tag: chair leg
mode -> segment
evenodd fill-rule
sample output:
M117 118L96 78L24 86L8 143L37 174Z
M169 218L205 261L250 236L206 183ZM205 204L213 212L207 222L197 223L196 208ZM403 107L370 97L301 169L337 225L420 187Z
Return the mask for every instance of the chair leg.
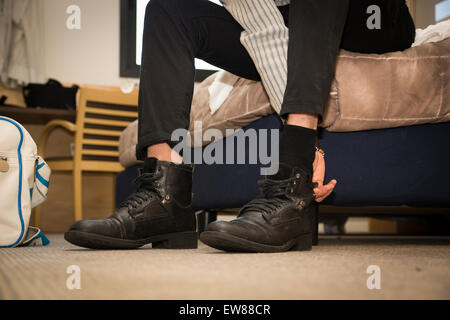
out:
M75 221L82 220L83 216L82 211L82 171L80 170L75 170L74 168L73 175L73 186L74 204L73 202L74 208L74 217Z
M116 208L116 191L117 187L116 182L117 174L113 174L112 185L112 204L113 212Z
M205 230L208 224L212 222L217 220L217 212L204 210L196 214L197 220L197 230L199 235Z

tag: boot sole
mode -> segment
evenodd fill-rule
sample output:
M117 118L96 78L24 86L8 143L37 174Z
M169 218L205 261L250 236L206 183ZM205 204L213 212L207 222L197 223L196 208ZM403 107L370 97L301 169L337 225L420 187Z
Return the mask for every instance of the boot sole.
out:
M197 232L193 231L166 234L158 235L143 239L137 240L120 239L96 234L79 231L67 231L64 235L65 240L75 245L82 247L93 249L135 249L150 243L152 243L152 248L169 249L196 249L198 246L198 237Z
M200 234L200 240L207 245L220 250L234 252L268 253L273 252L283 252L291 250L296 251L308 251L312 249L312 234L310 233L305 234L280 246L274 246L255 242L234 236L224 232L214 231L205 231Z

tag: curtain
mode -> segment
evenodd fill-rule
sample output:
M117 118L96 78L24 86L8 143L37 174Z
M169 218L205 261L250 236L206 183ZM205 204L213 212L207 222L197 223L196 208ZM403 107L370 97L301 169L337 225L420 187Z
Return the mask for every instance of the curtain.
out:
M0 0L0 79L6 87L13 88L32 82L45 82L45 65L43 28L43 5L42 0Z

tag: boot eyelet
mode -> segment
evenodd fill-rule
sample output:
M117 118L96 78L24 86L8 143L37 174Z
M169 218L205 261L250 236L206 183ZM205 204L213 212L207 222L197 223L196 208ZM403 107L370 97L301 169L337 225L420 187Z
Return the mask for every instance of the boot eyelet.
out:
M162 201L163 205L164 204L170 201L171 198L170 195L166 195L164 199Z
M305 201L300 201L299 205L298 206L298 210L301 211L303 210L306 204Z

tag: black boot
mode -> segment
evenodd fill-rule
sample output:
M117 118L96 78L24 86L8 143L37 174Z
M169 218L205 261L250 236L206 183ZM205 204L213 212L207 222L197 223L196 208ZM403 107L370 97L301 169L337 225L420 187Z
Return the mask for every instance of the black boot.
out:
M65 239L71 243L79 246L96 249L118 249L137 248L151 242L153 247L164 248L182 248L186 249L197 248L197 238L195 213L191 206L192 192L192 166L161 161L151 157L145 161L144 168L141 174L136 180L137 191L121 204L111 217L100 220L82 220L73 224L65 234Z
M294 168L280 163L280 169L278 174L271 178L267 177L260 182L260 195L251 201L242 208L237 218L230 222L220 221L211 222L200 236L200 240L210 246L221 250L243 252L279 252L291 250L311 250L315 208L313 204L314 196L311 175L299 168Z

